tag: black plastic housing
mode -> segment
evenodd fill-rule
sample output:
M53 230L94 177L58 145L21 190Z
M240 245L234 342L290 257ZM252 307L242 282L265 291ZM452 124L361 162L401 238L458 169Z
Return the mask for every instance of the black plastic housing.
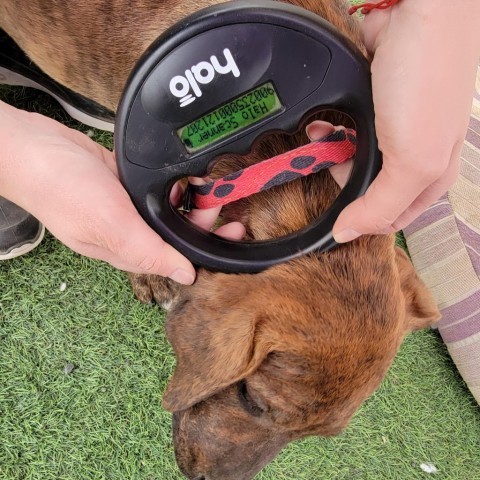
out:
M364 193L382 166L375 133L369 64L355 46L322 18L301 8L274 1L262 0L229 2L202 10L186 18L161 35L148 49L137 64L128 81L118 110L115 128L115 150L121 180L137 209L147 223L167 241L197 265L224 272L256 272L315 250L324 251L335 246L331 229L343 208ZM342 111L354 120L357 132L357 148L353 171L348 182L328 211L304 229L287 236L264 242L237 242L224 239L196 227L181 216L170 204L169 193L175 181L188 175L202 176L208 173L217 157L225 153L247 154L259 136L271 131L295 132L301 120L308 114L324 109ZM192 154L187 152L176 133L177 129L227 101L266 82L273 83L285 108L253 125ZM192 77L192 67L201 67L200 62L210 62L212 54L226 65L223 53L228 47L240 72L237 77L231 72L208 77L208 69L204 71L209 82L192 89L185 98L196 92L201 92L185 106L180 106L181 99L171 93L170 80L175 76Z

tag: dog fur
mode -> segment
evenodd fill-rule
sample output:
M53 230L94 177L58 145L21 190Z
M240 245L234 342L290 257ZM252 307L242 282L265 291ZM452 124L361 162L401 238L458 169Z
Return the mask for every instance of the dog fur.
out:
M406 255L394 245L393 236L367 236L323 254L314 253L254 275L214 273L200 269L195 285L185 288L155 276L131 276L133 288L141 301L173 302L167 318L167 332L178 362L164 398L164 407L174 413L174 437L177 462L187 478L211 480L249 480L289 442L309 435L336 435L343 430L358 407L378 387L406 334L434 323L440 315L430 293L416 275ZM13 37L36 64L57 81L114 111L128 74L143 51L166 28L192 11L192 4L178 0L94 0L64 3L52 0L3 0L0 4L0 26ZM246 227L249 238L261 240L277 237L301 229L325 210L338 193L338 187L328 172L322 172L247 198L224 209L223 221L241 221ZM306 142L304 134L292 136L278 135L265 138L250 155L224 157L214 171L219 176ZM343 0L290 0L328 19L364 52L357 23L348 14ZM196 0L194 10L217 2L209 0ZM336 123L340 120L327 112L323 118Z

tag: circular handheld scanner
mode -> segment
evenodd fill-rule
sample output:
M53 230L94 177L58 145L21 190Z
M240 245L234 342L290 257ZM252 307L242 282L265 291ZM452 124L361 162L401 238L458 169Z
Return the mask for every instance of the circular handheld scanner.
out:
M256 272L315 250L324 251L336 245L332 235L332 227L342 208L364 193L378 172L381 164L375 132L369 65L355 46L323 19L303 9L275 1L235 1L202 10L174 25L151 45L137 64L128 81L117 114L115 129L115 150L121 180L142 217L164 239L197 265L224 272ZM196 227L178 213L169 200L170 189L178 179L188 176L206 176L220 154L228 153L247 154L258 137L270 131L295 132L304 117L323 109L338 110L350 116L355 123L357 134L356 158L350 179L328 211L301 231L269 241L239 242L224 239Z

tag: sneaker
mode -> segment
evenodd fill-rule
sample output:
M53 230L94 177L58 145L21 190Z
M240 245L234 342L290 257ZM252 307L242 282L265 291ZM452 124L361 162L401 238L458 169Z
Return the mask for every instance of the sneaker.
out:
M0 29L0 84L15 85L34 88L46 92L58 101L68 114L73 118L89 126L108 131L113 131L115 115L112 111L85 97L72 91L55 81L40 70L23 52L18 46L4 31Z
M4 198L0 196L0 260L7 260L25 254L33 249L42 241L45 232L45 228L37 219L21 208Z

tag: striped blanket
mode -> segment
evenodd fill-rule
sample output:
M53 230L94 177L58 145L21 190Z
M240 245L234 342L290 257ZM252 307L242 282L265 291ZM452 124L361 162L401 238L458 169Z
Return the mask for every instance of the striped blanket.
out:
M415 221L404 230L408 248L414 265L418 273L432 292L442 313L442 317L437 326L453 360L475 398L480 404L480 66L479 68L469 128L462 151L460 175L454 186Z

